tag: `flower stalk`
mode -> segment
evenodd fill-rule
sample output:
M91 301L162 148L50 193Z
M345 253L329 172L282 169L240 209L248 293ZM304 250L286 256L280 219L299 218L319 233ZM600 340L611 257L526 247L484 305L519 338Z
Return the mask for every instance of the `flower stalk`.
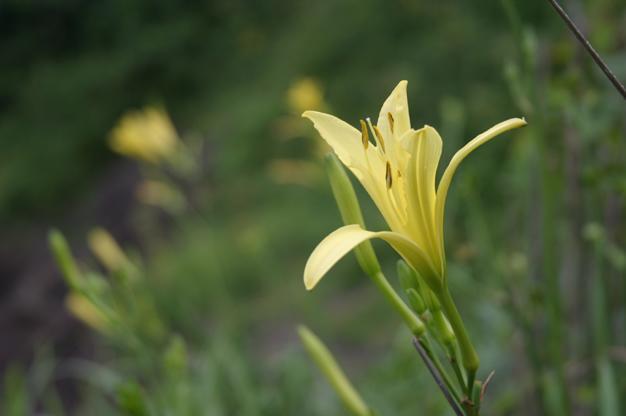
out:
M476 374L480 364L480 359L471 341L462 319L454 302L448 290L447 289L438 294L442 308L456 335L458 342L464 367L467 373L467 379L466 384L468 397L472 397L473 386Z

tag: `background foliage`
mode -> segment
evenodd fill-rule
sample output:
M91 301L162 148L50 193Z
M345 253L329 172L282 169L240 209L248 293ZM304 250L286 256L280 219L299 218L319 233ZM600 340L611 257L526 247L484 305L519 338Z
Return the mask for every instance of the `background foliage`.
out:
M86 2L57 0L45 2L4 1L0 9L0 200L3 339L8 340L0 357L4 375L3 414L32 414L40 410L53 414L137 414L337 414L341 407L296 343L295 326L303 321L326 339L370 404L382 414L444 414L444 404L396 320L351 259L343 261L314 293L306 293L300 280L305 259L317 241L341 223L319 161L325 150L310 126L299 118L303 101L353 121L376 114L380 102L400 79L407 79L413 125L432 124L444 137L444 160L471 137L504 118L526 116L530 127L479 151L465 163L450 195L446 230L452 289L477 341L485 369L496 369L496 379L488 393L486 414L620 414L626 394L625 360L624 195L626 191L624 103L570 36L546 2L538 1L263 1L128 1ZM120 338L98 335L73 319L63 306L66 288L44 246L48 227L61 227L84 270L104 271L86 250L86 234L96 224L111 230L143 273L130 294L132 304L150 303L149 318L159 322L157 334L141 334L147 318L143 316ZM154 167L121 158L107 149L107 135L123 112L149 104L164 106L201 167L198 176L179 181ZM626 5L616 0L563 2L622 81L626 77ZM146 179L165 178L184 197L186 207L174 211L142 203L136 192ZM362 198L367 221L374 229L384 226L369 202ZM394 257L382 246L376 246L391 271ZM146 337L130 347L127 340L137 335Z

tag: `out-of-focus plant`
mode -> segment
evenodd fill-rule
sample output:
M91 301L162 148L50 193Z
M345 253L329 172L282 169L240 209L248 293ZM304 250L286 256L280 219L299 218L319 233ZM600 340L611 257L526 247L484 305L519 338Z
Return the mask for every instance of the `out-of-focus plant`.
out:
M304 282L307 289L315 287L323 276L348 252L354 250L360 265L366 274L370 276L394 309L401 315L414 337L414 344L456 414L478 415L483 394L482 382L475 379L480 360L449 290L443 235L444 211L448 190L453 176L461 162L475 149L500 134L527 124L521 119L510 119L495 126L470 141L457 152L444 172L437 188L435 188L437 168L442 149L442 140L436 130L428 125L416 131L411 128L406 91L407 81L402 81L392 92L381 108L377 124L362 120L360 131L332 115L311 111L304 112L303 116L311 119L324 140L331 146L337 156L329 156L327 163L330 180L345 226L333 232L317 246L307 262L304 272ZM356 196L339 160L353 172L373 200L392 231L372 232L366 230ZM404 260L398 265L398 273L410 307L405 304L385 278L369 240L375 238L383 239L393 247ZM445 368L440 362L431 340L435 341L447 355L449 367ZM448 374L452 370L455 378Z
M273 124L274 136L284 142L304 142L306 149L304 153L288 155L271 160L267 168L269 176L276 182L280 184L294 184L309 187L317 182L322 175L321 168L310 160L310 154L322 154L327 151L327 147L311 137L310 131L300 117L303 111L312 109L324 111L329 107L324 98L324 92L320 82L311 77L305 76L293 82L285 92L285 99L286 109L288 114L279 116Z
M182 139L164 108L148 106L141 110L130 111L122 116L109 135L109 143L112 150L140 162L145 180L137 186L136 196L142 202L149 205L159 207L172 214L180 214L189 206L197 210L199 209L195 190L204 181L201 143L189 137Z
M81 270L74 258L65 239L60 232L55 230L50 233L49 241L58 265L61 269L70 290L66 302L67 306L74 315L93 328L105 334L119 347L134 349L162 345L166 338L162 321L159 317L149 296L142 296L139 289L142 285L143 274L140 267L129 259L108 232L100 228L96 228L89 235L89 246L95 256L104 268L106 275L95 269Z
M200 344L190 342L170 328L155 304L142 263L125 252L107 231L97 227L88 236L89 247L103 269L78 263L71 253L67 242L59 231L50 232L50 245L69 288L66 304L70 312L89 327L98 332L114 352L110 362L102 364L81 361L66 365L65 373L93 385L96 397L104 397L108 410L94 409L94 401L81 404L88 407L78 410L78 414L175 415L208 414L217 416L271 414L293 414L301 409L305 415L316 406L310 405L308 410L303 407L308 397L306 375L285 356L268 374L258 374L249 356L244 355L228 333L217 327L211 329L211 334ZM8 390L2 396L12 395L6 402L7 415L14 416L24 414L34 401L26 387L26 375L18 369L7 373L4 384ZM57 403L50 398L46 408L52 410ZM269 384L265 377L278 379Z

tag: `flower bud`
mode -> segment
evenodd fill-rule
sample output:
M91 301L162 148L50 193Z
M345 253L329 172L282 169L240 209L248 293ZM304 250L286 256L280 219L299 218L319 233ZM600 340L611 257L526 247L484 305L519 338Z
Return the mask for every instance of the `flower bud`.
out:
M88 244L91 250L100 262L111 272L117 272L129 266L130 262L121 248L110 233L102 228L98 227L91 230L88 235Z
M57 264L69 287L74 290L79 287L80 279L80 273L66 240L60 231L54 229L49 232L48 240L49 238L49 244Z
M74 292L70 292L65 301L66 308L77 318L79 319L89 326L105 334L110 333L112 329L108 318L105 313L86 297L84 295Z
M304 326L300 326L298 329L299 336L307 351L327 379L334 390L343 402L347 409L356 416L372 416L373 412L368 407L347 378L330 352L317 336Z
M416 292L419 288L416 274L414 271L404 260L400 259L397 263L397 272L398 276L401 286L406 293L412 288Z
M343 221L346 225L351 224L357 224L365 228L363 217L360 208L354 189L341 163L333 153L326 156L325 161L326 170L330 181L332 190L340 212ZM358 246L355 250L356 257L359 264L366 274L372 276L382 271L370 241L366 241Z
M438 334L444 344L449 347L454 345L455 340L456 342L456 337L452 328L446 317L444 316L443 312L439 309L432 313L433 318L433 322L436 328Z
M420 317L427 311L426 305L423 299L416 290L412 289L407 289L406 293L408 300L411 307Z

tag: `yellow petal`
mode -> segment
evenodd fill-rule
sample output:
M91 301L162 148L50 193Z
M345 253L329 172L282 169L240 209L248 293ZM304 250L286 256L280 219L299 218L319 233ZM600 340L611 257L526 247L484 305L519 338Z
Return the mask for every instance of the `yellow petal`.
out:
M363 167L365 156L363 146L361 139L361 132L342 120L334 116L324 113L313 111L305 111L302 116L311 120L322 137L334 151L342 162L349 167Z
M411 151L412 159L410 160L407 174L409 181L407 192L409 196L409 209L412 214L410 227L415 233L414 238L424 249L428 251L438 270L442 270L442 265L440 261L439 240L437 236L438 231L435 225L435 181L438 164L442 151L442 139L434 128L426 126L413 134L416 137L410 138L412 147Z
M417 270L432 284L439 281L438 275L421 249L414 243L402 235L391 231L374 232L362 229L359 225L352 224L337 229L320 242L307 261L304 272L304 282L307 290L311 290L334 265L350 251L363 242L375 238L380 238L387 242L410 264Z
M392 114L394 132L396 137L401 138L410 128L410 120L407 93L407 81L403 80L397 85L383 104L380 111L377 125L382 132L387 137L393 137L392 133L388 114Z
M459 150L452 158L441 179L437 190L435 211L436 221L436 225L438 229L438 236L443 237L443 228L445 204L449 187L453 176L460 163L472 152L480 146L498 135L510 130L524 126L527 124L525 120L518 118L514 118L502 122L496 125L474 138ZM441 249L443 254L443 238L440 238Z

